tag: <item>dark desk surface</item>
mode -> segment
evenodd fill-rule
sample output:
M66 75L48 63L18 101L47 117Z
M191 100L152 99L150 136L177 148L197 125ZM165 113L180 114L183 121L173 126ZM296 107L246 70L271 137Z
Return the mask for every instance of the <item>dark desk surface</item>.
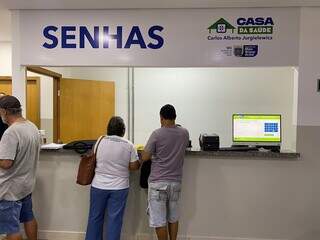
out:
M242 151L239 152L235 151L204 151L197 149L188 149L186 152L186 156L201 157L217 158L230 159L254 159L277 160L289 160L294 161L299 160L301 154L291 151L283 151L279 153L273 152L267 151L269 152L259 151L246 151L248 152ZM61 150L41 150L41 154L49 154L49 155L53 154L58 156L61 155L76 155L78 159L81 155L77 153L72 150L59 149Z
M283 151L279 153L275 152L267 151L202 151L198 149L188 149L186 154L192 156L220 157L227 158L242 158L240 159L246 158L244 159L253 158L251 159L257 158L272 159L277 160L275 159L283 160L281 159L294 160L298 160L300 157L300 153L298 153L290 151Z

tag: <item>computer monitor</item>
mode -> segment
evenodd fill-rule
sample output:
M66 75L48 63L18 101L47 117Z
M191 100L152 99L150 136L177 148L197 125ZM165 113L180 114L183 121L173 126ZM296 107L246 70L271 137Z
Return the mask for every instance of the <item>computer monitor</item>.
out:
M233 114L233 143L236 145L263 145L280 146L281 142L281 114Z

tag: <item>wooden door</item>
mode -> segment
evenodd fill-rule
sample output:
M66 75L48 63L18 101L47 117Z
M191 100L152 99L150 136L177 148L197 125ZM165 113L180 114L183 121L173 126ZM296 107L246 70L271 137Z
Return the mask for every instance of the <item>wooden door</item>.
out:
M1 79L0 84L0 92L2 92L8 95L11 95L12 93L12 83L11 79Z
M32 122L40 129L41 127L41 118L40 111L41 113L40 106L40 79L28 78L27 83L27 93L26 98L27 96L26 107L27 112L26 115L28 120Z
M27 98L26 115L27 119L34 123L39 129L41 125L40 122L40 78L38 77L28 77L27 82ZM12 93L12 82L11 77L0 77L0 92L3 92L9 95L13 94Z
M96 139L103 134L105 134L108 121L114 115L115 109L115 89L114 82L106 81L83 80L62 78L60 82L60 95L59 99L60 111L60 139L64 144L75 140Z

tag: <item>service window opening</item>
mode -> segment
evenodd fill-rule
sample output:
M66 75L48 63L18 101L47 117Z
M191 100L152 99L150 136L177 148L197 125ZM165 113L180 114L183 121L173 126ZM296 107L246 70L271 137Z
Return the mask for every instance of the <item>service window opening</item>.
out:
M164 104L171 103L177 108L177 123L182 125L189 130L193 148L199 148L199 134L204 133L217 133L220 137L220 147L227 147L232 145L234 141L250 140L257 140L281 142L281 149L296 150L296 127L295 120L296 116L295 71L294 67L214 68L149 68L138 67L134 68L122 67L55 67L50 69L62 74L63 78L74 79L78 81L92 81L92 91L100 86L104 86L101 82L107 81L114 84L114 114L122 116L127 124L132 123L131 134L126 133L126 137L134 138L134 144L145 144L153 130L160 127L159 110ZM274 126L277 121L261 123L258 119L254 125L263 124L265 128L255 129L247 129L246 133L237 132L233 139L233 114L281 114L281 125ZM88 122L86 127L78 127L82 132L81 138L92 138L94 134L98 136L98 132L85 133L84 129L89 129L98 125ZM104 133L108 118L99 124L101 133ZM101 97L101 107L107 107L110 102ZM78 92L80 99L86 98L86 91ZM80 111L75 114L79 117L86 111ZM256 136L260 139L248 139ZM94 105L95 98L90 98ZM52 91L48 89L42 91ZM281 135L279 131L281 127Z

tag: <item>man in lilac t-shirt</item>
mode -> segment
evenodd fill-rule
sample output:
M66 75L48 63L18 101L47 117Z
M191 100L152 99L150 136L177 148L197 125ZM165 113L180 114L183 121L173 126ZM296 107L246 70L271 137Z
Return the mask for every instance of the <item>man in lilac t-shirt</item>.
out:
M148 200L149 223L151 227L155 228L159 240L168 240L168 230L169 232L170 240L176 240L178 231L179 211L179 202L180 198L182 174L185 151L187 147L189 138L189 134L187 130L175 124L176 114L174 107L168 104L162 107L160 111L160 117L161 127L152 133L142 154L142 160L146 161L152 159L151 171L149 179Z

